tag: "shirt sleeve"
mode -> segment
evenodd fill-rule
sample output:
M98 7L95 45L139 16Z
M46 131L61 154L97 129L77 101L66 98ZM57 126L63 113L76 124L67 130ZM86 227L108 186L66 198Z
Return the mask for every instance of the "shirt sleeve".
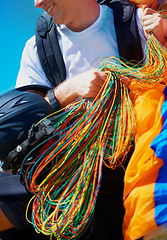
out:
M142 9L140 8L138 8L136 12L136 19L139 33L142 47L143 52L143 56L145 56L145 48L147 39L146 39L143 28L142 23Z
M53 88L52 84L50 83L45 74L42 68L37 51L36 41L35 40L35 36L32 37L32 38L28 40L23 51L22 56L19 73L18 74L16 84L16 88L25 86L30 85L40 85L45 86L51 88Z

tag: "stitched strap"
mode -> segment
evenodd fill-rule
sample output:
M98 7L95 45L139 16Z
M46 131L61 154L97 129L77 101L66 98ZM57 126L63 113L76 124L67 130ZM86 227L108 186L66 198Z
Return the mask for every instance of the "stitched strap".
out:
M53 86L56 86L66 79L66 73L65 66L62 55L59 45L57 37L57 32L55 24L54 24L52 19L48 14L47 12L44 12L38 20L37 22L36 33L36 38L37 50L42 67L46 75L46 76Z
M137 7L133 4L126 0L99 0L97 1L101 4L108 5L112 10L113 8L114 20L115 28L117 39L119 54L121 58L131 62L141 62L142 64L143 56L143 55L141 43L136 20L136 11Z
M51 106L54 111L56 111L60 110L60 107L54 94L54 89L52 89L48 91L47 95Z

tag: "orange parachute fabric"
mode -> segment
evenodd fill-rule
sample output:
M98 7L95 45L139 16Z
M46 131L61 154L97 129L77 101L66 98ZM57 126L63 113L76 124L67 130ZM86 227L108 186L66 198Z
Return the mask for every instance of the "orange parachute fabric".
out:
M133 89L136 87L134 86L132 87L131 96L134 106L134 111L136 122L136 128L135 135L136 133L135 144L135 150L130 161L125 174L124 204L126 211L124 219L123 230L125 240L137 239L143 236L158 227L155 220L154 213L154 190L155 184L159 171L163 164L162 160L156 157L154 151L150 148L150 144L154 139L160 132L162 128L163 122L161 114L161 107L164 101L164 96L163 91L165 86L159 85L154 89L150 89L143 92L139 90L140 94L135 100Z
M107 59L101 67L101 70L108 73L108 77L98 98L91 103L89 99L75 102L58 115L54 114L50 118L56 129L55 134L60 135L59 139L46 151L36 158L33 158L33 151L24 159L23 164L30 159L31 163L25 172L21 171L25 176L25 181L27 189L34 194L32 200L32 215L31 220L34 227L37 232L41 232L46 235L53 235L58 238L73 239L82 234L90 220L94 211L97 195L100 186L102 163L109 167L113 168L120 164L122 159L127 152L134 136L134 128L136 123L136 145L146 131L150 131L155 124L155 132L152 137L152 140L159 133L162 126L162 119L160 113L160 107L164 101L163 92L165 86L163 82L167 82L167 61L166 50L157 42L152 34L148 42L146 54L147 58L145 63L142 67L134 66L130 66L116 59L115 63ZM142 174L139 178L125 179L125 193L124 197L126 210L124 227L125 239L127 239L126 233L132 232L130 222L133 215L132 206L135 201L134 212L141 209L137 207L139 203L137 198L129 198L131 191L134 191L137 181L140 183ZM148 139L144 138L143 145L139 146L139 156L142 162L142 152L149 156L150 150L146 151L147 142L151 141L148 134ZM133 166L132 171L138 176L135 164L139 165L132 160L129 164ZM125 81L130 83L130 99L128 90L123 83ZM143 228L143 224L139 223L135 222L135 227ZM147 172L143 174L147 180L143 183L146 184L149 179ZM46 170L49 172L41 182L41 175L46 174ZM153 223L153 228L156 227L154 218L149 217ZM141 109L144 105L144 117ZM162 164L158 162L157 164L160 169ZM158 172L158 168L154 168L154 171ZM151 210L154 203L151 201L151 205ZM133 117L135 112L136 121ZM75 119L77 113L79 118ZM152 177L157 175L152 173ZM132 102L134 107L134 112L132 106ZM151 116L152 124L149 118Z

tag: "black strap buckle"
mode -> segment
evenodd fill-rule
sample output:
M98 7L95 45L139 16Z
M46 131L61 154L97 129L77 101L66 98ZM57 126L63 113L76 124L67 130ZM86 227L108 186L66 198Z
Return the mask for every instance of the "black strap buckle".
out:
M52 122L48 119L47 118L43 120L38 124L37 125L33 124L28 132L28 139L27 139L16 147L16 148L11 151L5 159L3 164L2 167L5 171L10 170L12 167L12 173L15 174L16 174L18 167L18 166L20 163L20 156L22 160L24 158L23 154L27 152L28 148L32 146L45 136L48 136L52 134L55 130L53 126L52 127Z

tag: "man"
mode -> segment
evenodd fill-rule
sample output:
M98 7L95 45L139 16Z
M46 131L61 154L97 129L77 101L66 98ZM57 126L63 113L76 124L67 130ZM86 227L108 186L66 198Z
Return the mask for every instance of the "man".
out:
M33 85L40 86L45 86L53 89L54 99L61 109L78 98L94 98L98 93L106 78L105 74L97 69L99 65L101 57L119 56L112 10L106 6L101 6L94 0L35 0L35 7L40 8L49 13L57 25L58 39L64 60L66 69L66 80L54 88L47 78L41 66L38 55L35 37L31 38L27 43L23 53L20 71L19 72L16 87ZM86 239L90 235L90 239L102 240L103 239L122 239L122 235L121 231L124 212L122 201L123 176L125 172L121 168L120 175L120 181L115 185L115 180L108 185L108 180L103 179L101 189L98 197L94 219L90 225L88 231L80 239ZM9 213L12 210L8 203L0 197L0 225L0 231L15 227L17 227L13 218ZM137 12L136 17L143 49L146 41L141 22L141 10ZM162 41L164 37L162 22L158 23L153 28L149 29L149 33L154 30L161 31ZM15 179L18 187L26 200L25 205L30 197L27 196L23 186L20 186L17 177ZM104 171L110 179L114 179L114 173L108 169ZM145 15L154 15L148 12L146 7L143 17L143 25L146 21L144 18ZM51 101L49 95L42 92L40 92L46 99L49 103ZM23 211L20 215L25 213L25 206L22 205ZM24 200L22 198L21 204Z

